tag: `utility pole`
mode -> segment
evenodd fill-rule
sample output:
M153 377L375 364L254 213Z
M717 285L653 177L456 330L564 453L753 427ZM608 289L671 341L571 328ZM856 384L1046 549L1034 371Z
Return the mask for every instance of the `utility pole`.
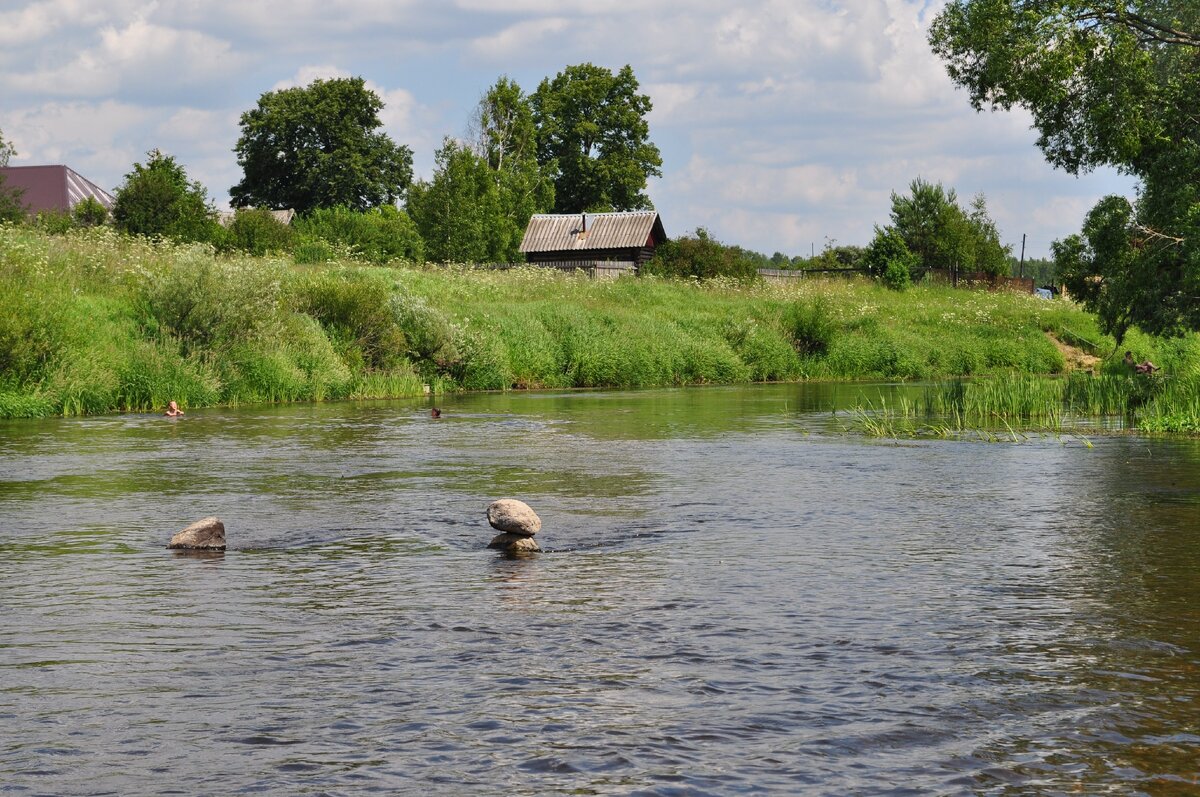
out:
M1019 274L1022 279L1024 278L1024 264L1025 256L1026 234L1022 234L1022 244L1020 262L1020 269Z

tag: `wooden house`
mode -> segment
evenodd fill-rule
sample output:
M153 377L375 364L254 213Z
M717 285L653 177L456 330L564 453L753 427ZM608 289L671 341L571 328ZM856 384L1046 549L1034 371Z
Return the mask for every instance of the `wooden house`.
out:
M652 257L656 246L668 240L658 212L649 211L567 214L538 214L531 217L519 249L528 263L555 267L633 271Z

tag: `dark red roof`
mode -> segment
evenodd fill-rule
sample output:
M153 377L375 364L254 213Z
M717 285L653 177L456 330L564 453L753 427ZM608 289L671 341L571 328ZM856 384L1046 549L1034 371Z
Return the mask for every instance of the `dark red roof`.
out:
M50 210L70 211L79 201L91 196L111 211L115 200L113 196L65 165L46 165L38 166L0 167L4 188L22 190L21 201L31 213Z

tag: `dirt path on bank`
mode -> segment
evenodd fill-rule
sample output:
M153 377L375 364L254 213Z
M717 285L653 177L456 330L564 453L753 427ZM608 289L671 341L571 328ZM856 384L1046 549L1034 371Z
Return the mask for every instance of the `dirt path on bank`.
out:
M1061 341L1052 332L1045 332L1046 336L1052 341L1062 354L1065 362L1067 371L1078 370L1097 372L1102 359L1081 349Z

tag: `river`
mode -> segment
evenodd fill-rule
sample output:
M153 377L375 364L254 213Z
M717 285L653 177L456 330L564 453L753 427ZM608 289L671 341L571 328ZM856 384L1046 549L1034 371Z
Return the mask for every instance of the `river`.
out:
M2 422L0 435L0 793L57 795L400 794L1194 794L1200 791L1200 441L1119 434L1002 442L876 440L846 430L829 408L853 403L863 386L775 385L651 391L481 394L444 397L438 421L416 400L197 410L178 420L144 415ZM511 560L487 549L486 503L498 497L521 497L541 514L543 555ZM215 513L227 524L230 550L201 557L165 550L170 535L192 521Z

